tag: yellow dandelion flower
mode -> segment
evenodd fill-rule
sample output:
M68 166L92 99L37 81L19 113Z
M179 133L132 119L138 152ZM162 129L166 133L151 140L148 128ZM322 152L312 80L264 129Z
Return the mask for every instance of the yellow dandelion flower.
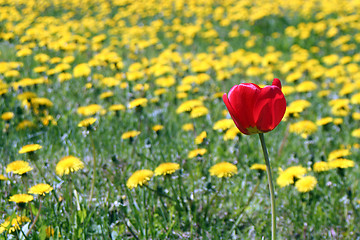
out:
M97 120L97 119L92 117L90 118L85 119L80 122L79 122L77 126L80 127L88 127L95 123Z
M317 127L315 123L311 121L307 120L303 120L292 124L290 126L289 131L292 132L299 134L304 138L306 138L313 133L317 131Z
M169 91L165 88L159 88L161 89L157 89L154 91L154 95L156 96L159 96Z
M294 177L292 175L280 173L280 174L277 179L277 183L280 187L284 187L294 183Z
M352 83L345 83L339 92L340 97L341 96L345 96L350 94L354 92L356 88L356 85Z
M133 91L136 91L134 92L138 91L141 92L139 91L146 92L148 89L149 91L150 85L146 83L144 84L139 84L141 83L137 84L133 87Z
M187 131L193 131L194 129L194 125L191 123L186 123L188 124L184 124L182 127L182 130Z
M229 128L226 132L223 137L224 141L233 140L238 134L242 134L241 133L237 127L235 126L230 128Z
M121 137L122 139L126 139L133 138L137 136L142 132L139 131L134 130L130 131L123 133Z
M302 109L302 111L307 108L311 106L311 103L309 101L302 99L298 99L300 100L296 100L290 103L289 106L292 107L298 107Z
M285 80L287 81L285 82L290 82L288 83L294 82L298 80L302 77L302 72L296 71L298 72L294 72L290 74L288 74L288 75Z
M84 168L84 163L79 159L75 157L70 155L70 156L63 157L57 164L56 167L56 174L60 176L67 175L72 172L75 172L79 170Z
M238 169L237 169L236 165L233 164L228 162L221 162L217 164L216 164L209 169L210 175L213 176L217 176L218 178L229 177L230 177L237 173Z
M312 81L305 81L297 85L296 90L298 92L308 92L313 91L317 89L317 85Z
M47 62L50 58L47 54L41 53L39 54L38 54L34 56L34 60L39 62L42 63Z
M179 92L186 92L191 90L192 88L193 87L189 84L182 84L176 87L178 93Z
M295 106L288 106L287 105L286 110L284 117L286 120L289 117L297 118L301 115L298 114L300 113L304 110L302 108Z
M322 98L327 96L331 94L331 91L329 90L322 90L318 92L317 95L319 98Z
M4 222L0 224L0 234L1 234L7 230L9 234L10 233L17 231L15 230L20 230L20 226L24 223L26 222L30 222L30 220L28 217L22 216L17 216L12 218L8 217L6 218Z
M17 174L21 175L26 173L32 170L33 168L28 164L30 163L20 160L16 160L18 161L14 161L8 164L6 170L7 173L12 172L13 174Z
M32 195L26 194L16 194L12 196L9 199L9 201L17 203L26 203L32 201L33 201L34 197Z
M9 179L7 177L2 174L0 174L0 181L6 181Z
M100 113L104 110L101 105L96 104L92 104L87 106L82 106L77 109L77 113L80 115L87 116L95 115L96 113Z
M19 154L27 153L29 152L33 152L42 148L42 146L38 144L28 144L30 145L26 145L22 147L19 151Z
M291 86L283 86L282 89L281 89L285 96L291 95L291 94L295 92L295 88Z
M101 94L99 96L100 99L104 99L114 96L114 93L111 91L107 91L109 92L104 92Z
M337 61L338 63L339 57L339 56L335 54L330 54L332 55L329 55L322 57L323 62L327 65L332 65L336 63ZM331 28L333 29L329 29L332 30L337 29L335 28Z
M235 126L235 125L232 119L222 119L216 122L215 123L213 127L214 130L226 130L230 128Z
M208 108L207 108L204 106L200 106L196 107L191 110L190 117L192 118L196 118L204 116L208 114L209 112Z
M150 170L146 169L142 169L144 170L139 170L133 173L128 180L126 184L126 186L130 189L132 189L138 186L141 186L146 185L151 178L154 174L154 172Z
M201 148L202 149L197 149L193 150L188 153L188 158L190 159L195 157L204 155L207 151L207 149Z
M74 67L73 72L74 77L86 77L90 75L91 71L91 69L88 64L84 63L81 63Z
M333 122L333 118L331 117L326 117L321 119L320 119L316 121L316 125L319 126L323 126L328 124L332 122Z
M216 92L218 93L214 93L212 96L213 99L222 98L222 97L224 93L225 92Z
M42 117L40 118L44 126L48 126L50 123L55 126L57 125L57 121L55 120L53 116L49 115L48 115L44 117Z
M120 104L113 104L115 105L111 105L109 108L110 111L115 111L113 112L120 111L124 111L126 109L124 105Z
M311 106L311 104L310 102L306 100L300 99L301 100L296 100L290 103L289 106L286 107L285 118L290 117L298 117L299 115L299 113L303 112L305 109Z
M53 190L53 187L52 187L48 184L41 183L31 187L28 192L30 194L35 194L44 196L46 192L47 193L48 193Z
M176 98L179 99L183 99L187 97L188 95L188 94L184 92L180 92L176 94Z
M266 171L266 165L264 164L260 164L256 163L254 164L249 168L252 170L257 170Z
M152 103L157 103L161 100L157 97L153 97L155 98L151 98L150 101Z
M166 77L161 77L155 80L155 84L158 86L166 88L168 88L174 85L175 85L176 81L174 77L170 76Z
M340 158L345 157L351 155L350 149L346 149L348 148L344 149L340 149L334 150L333 151L329 153L328 157L328 161L330 161Z
M150 88L149 84L136 84L133 88L134 91L144 91L144 92L148 90Z
M18 57L22 57L27 56L31 54L32 54L32 50L30 48L26 47L23 48L17 51L16 56Z
M20 94L17 97L17 99L21 101L25 100L29 100L30 99L35 98L37 97L36 93L30 92L24 92Z
M162 125L156 125L152 127L152 130L156 132L157 132L163 129L165 127Z
M50 59L47 59L51 61L50 62L51 64L55 64L60 63L62 59L59 57L54 57Z
M355 112L352 114L352 118L355 120L360 120L360 112Z
M65 63L70 63L74 62L75 58L74 56L70 55L68 56L66 56L61 60Z
M53 105L52 101L46 98L42 98L34 97L36 98L31 98L31 105L35 107L43 106L46 107L52 107Z
M54 236L54 230L51 226L47 226L49 227L46 227L45 231L47 239L48 238L49 238L53 236Z
M358 93L354 94L351 98L351 100L350 100L352 104L360 104L360 93Z
M277 183L280 187L284 187L288 185L293 184L295 180L300 178L304 175L305 175L307 171L306 168L305 168L301 166L293 166L286 169L280 173L278 178L277 179Z
M335 118L334 120L334 124L337 125L341 125L343 123L343 119L341 118Z
M2 114L1 117L4 121L8 121L12 119L14 117L14 113L12 112L6 112Z
M311 176L307 176L300 178L297 182L296 180L295 186L298 191L303 193L308 192L313 190L317 184L317 179L315 177Z
M102 79L101 80L101 84L102 84L108 87L113 87L118 85L122 82L120 80L113 77L106 77Z
M128 107L131 109L137 107L145 107L147 104L148 103L148 99L144 98L137 98L139 99L135 99L130 102Z
M7 93L8 91L8 89L1 89L0 87L0 96L1 96Z
M194 99L196 100L189 100L183 103L177 108L176 113L179 114L183 112L191 111L193 108L198 107L203 105L203 102L200 100Z
M180 165L178 163L174 163L168 162L170 163L163 163L161 164L154 170L155 176L164 175L169 175L173 173L177 170L180 169Z
M313 168L313 169L315 172L319 172L328 171L330 168L329 164L328 163L328 162L321 161L319 162L314 163Z
M36 67L32 70L36 73L43 73L47 71L48 69L48 67L46 66L38 66L40 67Z
M16 128L17 131L28 128L33 128L37 126L32 122L28 120L24 120L18 124Z
M350 113L350 109L349 104L350 100L348 99L334 99L329 102L330 107L331 105L331 110L332 114L336 116L340 116L342 117L346 116Z
M55 233L55 231L53 227L49 226L47 226L45 230L46 236L48 238L53 237ZM61 238L61 234L59 232L58 237Z
M330 160L328 164L329 164L330 169L340 168L344 169L345 168L354 167L355 164L354 161L342 158L338 158L340 159L336 159L331 161Z
M360 128L359 128L357 129L356 129L351 132L351 136L358 138L360 138Z
M20 72L16 70L10 70L6 72L5 72L4 76L9 78L12 77L18 77L20 76Z
M195 139L196 140L194 141L196 145L197 143L197 145L202 143L207 136L207 135L206 131L202 131Z

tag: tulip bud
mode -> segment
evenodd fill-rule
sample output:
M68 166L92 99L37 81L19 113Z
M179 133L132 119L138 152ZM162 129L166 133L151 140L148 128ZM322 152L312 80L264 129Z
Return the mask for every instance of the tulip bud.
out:
M252 83L243 83L232 87L228 94L224 93L223 100L230 114L238 129L244 134L249 135L259 133L264 133L273 130L280 122L285 114L286 106L286 101L284 95L281 90L281 83L279 79L275 78L273 81L272 85L261 88L257 85Z

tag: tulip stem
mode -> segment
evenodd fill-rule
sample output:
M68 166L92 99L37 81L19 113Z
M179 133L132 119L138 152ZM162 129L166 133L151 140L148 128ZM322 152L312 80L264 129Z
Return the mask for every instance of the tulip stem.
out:
M259 133L260 140L264 156L266 165L268 180L269 187L270 191L271 202L272 222L272 240L275 240L276 238L276 214L275 201L274 186L272 180L272 173L271 169L270 164L268 153L266 146L264 137L263 133Z

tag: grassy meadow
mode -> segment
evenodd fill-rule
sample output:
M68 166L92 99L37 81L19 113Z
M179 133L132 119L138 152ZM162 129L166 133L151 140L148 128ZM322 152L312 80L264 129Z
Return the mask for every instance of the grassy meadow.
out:
M273 78L280 78L287 103L285 116L277 128L265 134L274 176L276 198L278 239L360 239L360 171L359 167L360 151L360 2L355 0L276 0L272 1L262 0L136 0L0 0L0 239L271 239L271 213L269 192L261 147L258 136L241 134L231 119L222 98L235 84L255 83L261 86L271 85Z

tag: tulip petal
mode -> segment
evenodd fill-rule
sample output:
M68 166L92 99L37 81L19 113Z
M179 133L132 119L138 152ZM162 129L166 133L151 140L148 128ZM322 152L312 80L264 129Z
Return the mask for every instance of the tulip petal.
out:
M277 84L271 86L267 86L262 89L258 95L255 103L254 114L254 120L258 129L263 132L267 132L272 130L279 124L283 117L285 113L286 107L286 101L284 96Z
M255 122L253 116L253 112L255 101L257 98L257 96L260 92L261 88L255 84L251 83L243 83L235 86L229 91L228 98L235 112L233 115L237 120L240 125L244 128L255 127Z
M282 86L280 80L278 78L274 78L272 84L272 86L277 86L281 91Z
M237 119L238 119L237 114L229 101L229 100L226 93L224 93L223 96L223 100L233 120L238 129L244 134L249 134L247 130L239 123Z

